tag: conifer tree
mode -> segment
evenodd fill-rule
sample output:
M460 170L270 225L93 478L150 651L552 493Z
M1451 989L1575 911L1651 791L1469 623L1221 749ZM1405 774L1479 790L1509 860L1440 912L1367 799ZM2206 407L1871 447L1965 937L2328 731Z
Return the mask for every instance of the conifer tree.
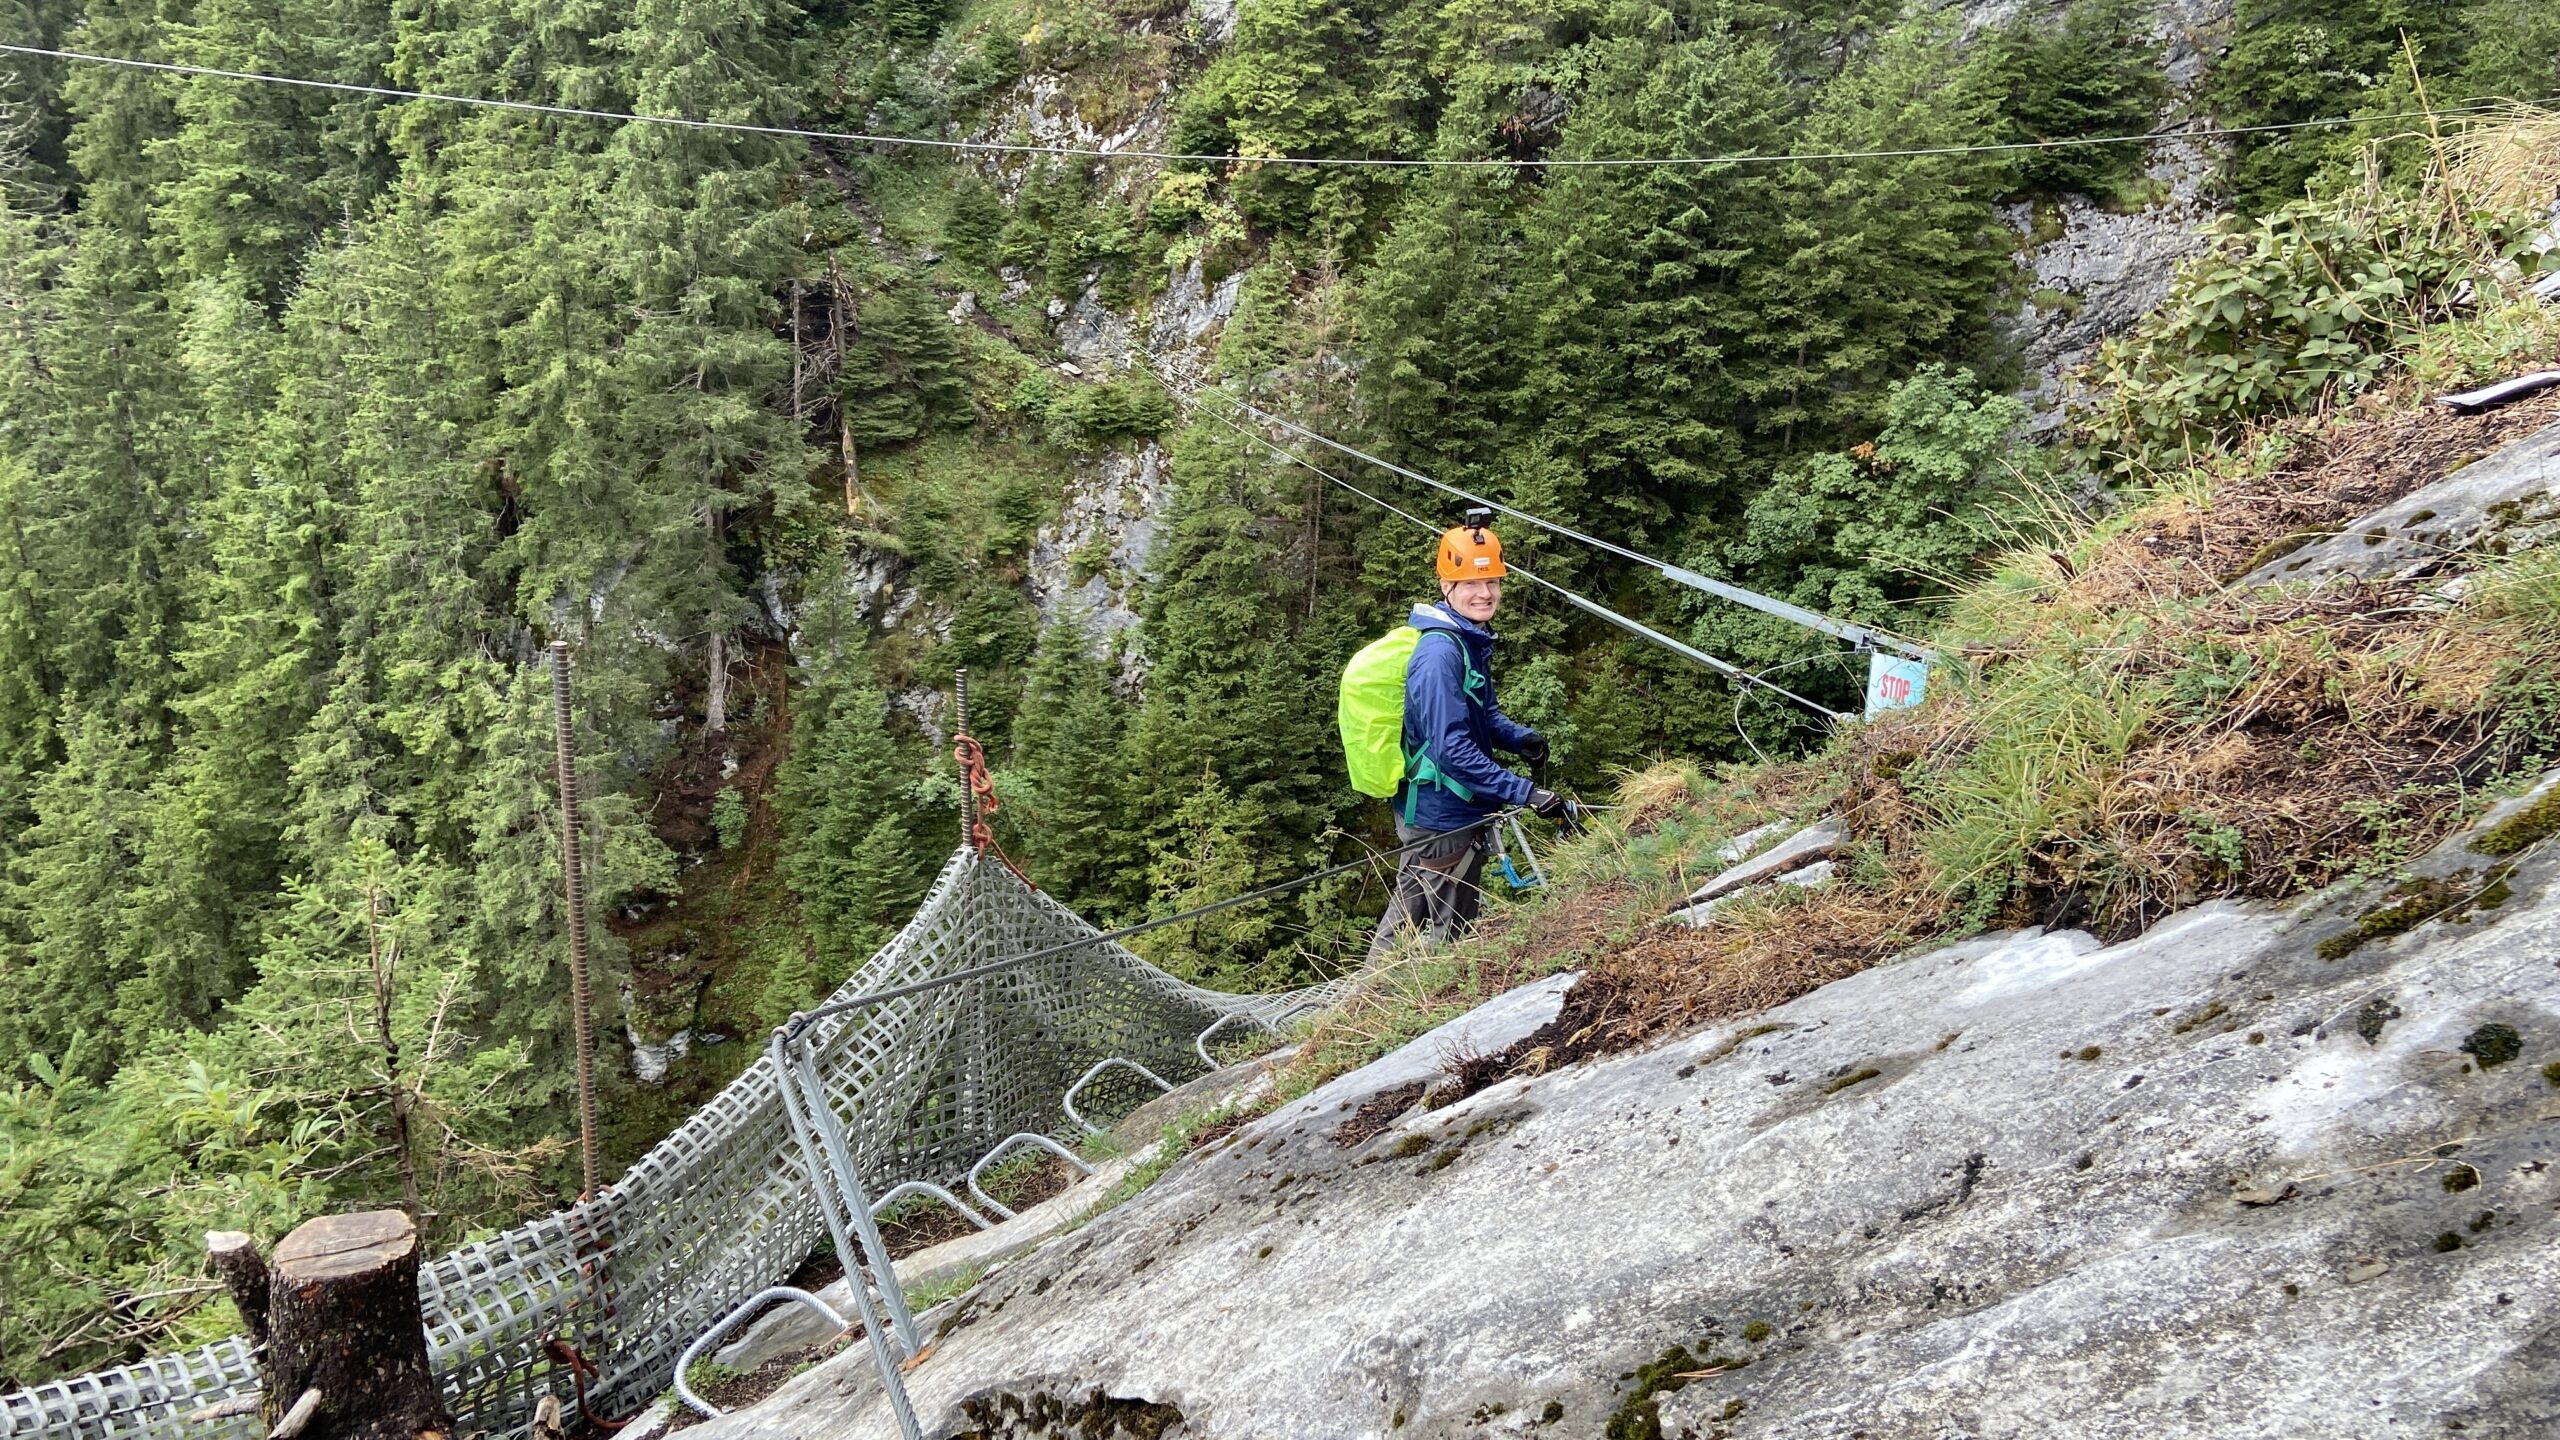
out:
M855 443L865 449L916 441L938 425L968 418L968 398L960 351L951 336L949 323L921 285L898 283L874 289L863 298L855 314L854 329L842 361L840 403L845 407L845 422Z
M1989 298L2010 272L2011 233L1999 226L1990 206L2002 178L1990 162L1960 154L1814 163L1775 178L1770 199L1792 213L1759 294L1767 332L1754 338L1761 358L1738 382L1755 406L1754 427L1762 436L1815 444L1846 438L1884 387L1933 355L1969 352L1985 329ZM1802 143L1823 152L1957 145L1995 126L1999 95L1980 68L1959 64L1951 25L1914 22L1882 39L1866 63L1827 86L1804 124Z
M90 1078L102 1079L166 1017L149 980L136 975L137 948L126 910L142 876L138 868L148 775L146 755L105 709L66 696L57 725L66 753L36 784L30 799L33 822L18 839L5 893L6 945L0 956L0 1043L16 1054L60 1051L71 1037L85 1035Z
M1519 268L1520 237L1504 187L1466 171L1434 171L1414 186L1361 286L1360 307L1371 362L1360 374L1369 417L1385 443L1395 444L1422 469L1462 485L1486 478L1509 430L1523 360L1522 314L1508 283Z
M1542 447L1575 465L1593 503L1588 515L1580 494L1558 494L1564 516L1602 522L1614 535L1644 543L1673 512L1715 507L1715 495L1733 484L1756 422L1754 374L1774 358L1760 299L1783 255L1782 215L1760 174L1743 166L1571 170L1551 184L1530 225L1528 298L1536 327L1526 389L1534 401ZM1621 154L1644 148L1696 155L1768 149L1789 102L1767 49L1711 31L1666 43L1645 35L1594 41L1592 89L1566 127L1564 150L1569 155Z
M787 835L784 866L816 943L820 975L831 981L847 975L888 937L918 898L942 849L913 831L900 794L910 787L884 725L885 696L851 668L832 677L800 708L792 754L777 776L776 795ZM858 657L846 665L867 668Z
M186 79L175 103L182 125L172 147L177 174L163 192L160 219L180 256L179 273L202 280L235 269L251 296L280 309L307 248L331 222L360 215L382 178L375 122L382 102L370 97L209 77ZM187 23L171 27L167 45L173 61L212 68L271 72L358 85L380 83L391 9L377 0L311 0L286 24L273 5L253 0L198 0Z
M1124 785L1121 754L1129 707L1114 692L1107 667L1092 654L1092 639L1080 615L1068 611L1043 632L1012 730L1013 760L999 775L1007 805L1003 817L1021 838L1010 845L1038 883L1103 913L1117 913L1137 897L1129 877L1138 867L1119 823Z

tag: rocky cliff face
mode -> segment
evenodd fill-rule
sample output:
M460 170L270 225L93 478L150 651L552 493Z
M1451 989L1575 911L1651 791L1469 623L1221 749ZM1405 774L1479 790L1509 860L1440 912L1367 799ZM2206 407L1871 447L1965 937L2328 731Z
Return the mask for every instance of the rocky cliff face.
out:
M2549 1436L2560 1427L2560 885L2560 859L2537 839L2560 824L2549 784L2416 863L2399 887L2349 887L2294 909L2211 904L2111 948L2075 932L1987 936L1864 973L1748 1021L1531 1081L1508 1081L1438 1110L1376 1098L1475 1045L1443 1034L1290 1105L1186 1160L1147 1194L986 1280L907 1381L931 1436L1641 1436L1890 1440L1953 1437ZM764 1405L697 1430L704 1439L890 1435L866 1360L853 1353L807 1374Z
M2177 263L2200 250L2205 227L2222 213L2206 184L2222 156L2219 146L2189 134L2199 122L2199 88L2213 46L2230 14L2232 0L2160 0L2153 21L2169 91L2158 138L2146 156L2145 173L2153 198L2139 209L2110 208L2085 196L2069 196L2048 207L2014 206L2002 218L2019 236L2018 308L2001 322L2001 334L2018 351L2023 373L2020 398L2029 404L2035 431L2051 434L2064 423L2065 377L2094 356L2101 341L2124 332L2166 298ZM2010 0L1964 7L1968 27L2004 21L2021 8Z
M2219 156L2212 144L2180 135L2229 0L2160 0L2154 20L2171 93L2147 167L2152 201L2136 209L2113 208L2079 195L2040 207L2015 206L2002 217L2018 234L2017 306L1997 327L2022 367L2021 391L2040 434L2057 430L2064 421L2065 377L2093 356L2100 342L2129 328L2165 298L2176 264L2199 248L2201 228L2219 214L2205 184ZM1132 597L1149 561L1156 520L1167 497L1161 453L1150 447L1135 455L1114 455L1077 466L1059 519L1043 531L1031 559L1028 588L1046 622L1063 613L1081 614L1100 648L1138 623ZM1107 306L1091 283L1074 300L1049 307L1053 338L1075 377L1103 378L1141 368L1183 377L1204 372L1245 278L1243 271L1206 283L1196 257L1174 272L1144 311L1124 314ZM1143 98L1107 129L1086 121L1069 100L1066 76L1027 75L981 129L981 138L1027 138L1036 143L1115 149L1157 148L1167 136L1171 89ZM1235 6L1212 0L1172 23L1194 49L1213 50L1234 34ZM1960 7L1969 31L2002 22L2020 10L2019 0L1991 0ZM1127 165L1111 171L1121 194L1148 177L1146 166ZM992 178L1008 192L1019 182L1018 166L998 166ZM1133 655L1126 676L1142 674L1142 659Z
M2077 195L2041 211L2025 204L2005 208L2003 219L2019 234L2019 306L1999 323L2002 335L2018 351L2023 375L2019 397L2030 407L2031 423L2039 435L2055 432L2066 422L2067 376L2091 360L2104 340L2125 332L2167 298L2177 264L2200 249L2207 225L2220 213L2204 188L2219 158L2207 142L2172 135L2155 145L2145 173L2160 195L2152 204L2136 210L2113 210Z

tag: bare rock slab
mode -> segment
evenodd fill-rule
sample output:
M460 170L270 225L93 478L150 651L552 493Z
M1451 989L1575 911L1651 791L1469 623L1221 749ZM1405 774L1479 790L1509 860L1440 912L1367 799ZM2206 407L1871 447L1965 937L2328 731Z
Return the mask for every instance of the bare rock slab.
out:
M2374 581L2410 579L2428 573L2459 552L2481 548L2498 551L2530 547L2560 525L2560 425L2552 425L2513 443L2345 526L2338 535L2315 540L2256 568L2241 583L2259 585L2351 575Z
M1751 888L1732 891L1702 904L1690 905L1672 913L1667 919L1696 928L1704 928L1722 910L1754 893ZM1823 860L1782 874L1769 883L1778 886L1811 889L1828 885L1836 873L1836 861Z
M2560 1434L2551 1337L2560 1333L2560 1096L2540 1067L2560 1062L2560 856L2520 855L2500 899L2323 957L2322 941L2387 902L2381 885L2293 908L2212 903L2111 947L2075 932L1988 935L1863 973L1778 1008L1642 1051L1497 1085L1342 1145L1336 1106L1429 1063L1408 1053L1185 1158L1148 1192L993 1276L962 1303L907 1383L928 1435L1133 1433L1434 1440L1726 1434L1734 1440L2201 1440L2451 1434L2521 1440ZM894 1433L865 1357L831 1359L757 1407L700 1428L701 1439L863 1440ZM2426 861L2482 879L2495 861L2456 842Z

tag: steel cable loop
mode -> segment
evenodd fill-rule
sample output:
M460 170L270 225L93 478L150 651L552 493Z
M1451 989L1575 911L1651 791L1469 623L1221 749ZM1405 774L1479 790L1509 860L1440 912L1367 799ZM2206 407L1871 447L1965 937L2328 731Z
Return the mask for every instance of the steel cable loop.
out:
M987 764L982 744L966 731L955 733L953 756L961 768L966 788L973 802L966 817L968 844L981 853L991 853L1024 884L1036 890L1038 886L1009 855L997 840L989 817L1001 807Z
M1347 456L1477 505L1488 507L1554 534L1571 539L1647 567L1680 584L1862 646L1881 644L1919 659L1933 658L1932 653L1917 643L1878 628L1840 620L1647 555L1450 484L1323 435L1282 416L1264 410L1195 378L1193 396L1209 394L1247 414Z

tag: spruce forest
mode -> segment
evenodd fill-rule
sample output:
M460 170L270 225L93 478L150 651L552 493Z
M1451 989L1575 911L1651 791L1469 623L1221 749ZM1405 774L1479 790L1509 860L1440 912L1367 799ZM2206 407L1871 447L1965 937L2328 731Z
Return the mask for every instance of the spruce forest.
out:
M598 963L607 1172L640 1154L902 925L959 837L951 680L962 666L1001 802L996 835L1034 881L1100 925L1159 916L1391 844L1390 816L1346 787L1329 712L1342 661L1429 593L1429 538L1173 392L1205 379L1382 456L1613 541L1851 620L1914 628L1979 557L2060 494L2090 498L2191 436L2146 414L2029 415L2017 342L2021 241L2068 196L2131 211L2159 198L2146 147L1961 148L2362 115L2367 124L2247 135L2220 147L2207 188L2236 225L2352 233L2420 182L2409 112L2560 94L2560 8L2541 0L2240 0L2198 40L2150 0L1955 7L1862 0L720 0L596 5L500 0L12 0L0 43L452 96L868 136L1091 144L1096 136L1209 159L1107 160L701 129L0 54L0 1389L114 1363L235 1328L200 1260L208 1227L276 1234L325 1209L406 1204L440 1247L558 1205L578 1187L548 644L573 645ZM1553 737L1555 783L1586 788L1657 755L1736 760L1818 743L1801 713L1524 588L1502 616L1504 707ZM1509 527L1509 553L1537 572L1843 709L1856 706L1863 659L1595 552ZM1354 963L1385 887L1360 876L1152 934L1140 948L1174 973L1237 990L1306 982ZM1505 161L1942 151L1667 167L1319 168L1258 163L1269 156ZM1062 332L1135 317L1128 364L1063 364ZM1156 345L1143 318L1212 301L1208 339ZM1439 525L1449 501L1368 469L1349 477ZM2232 400L2232 424L2310 400L2326 380ZM2124 345L2100 364L2155 379L2176 357Z

